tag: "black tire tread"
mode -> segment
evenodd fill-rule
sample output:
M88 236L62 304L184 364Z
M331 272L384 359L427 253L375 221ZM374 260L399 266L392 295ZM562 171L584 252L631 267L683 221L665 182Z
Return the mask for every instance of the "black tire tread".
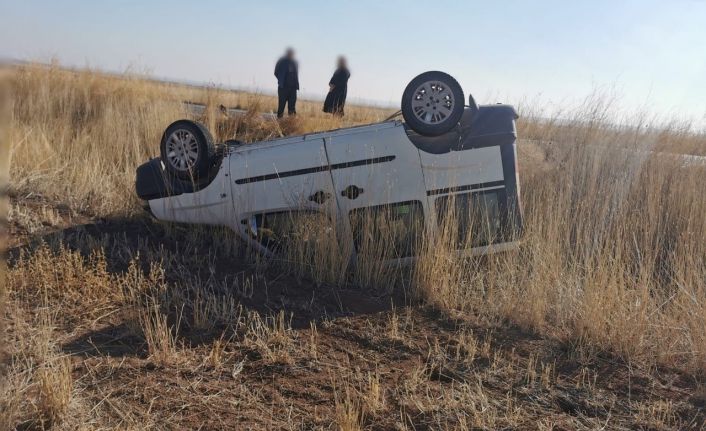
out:
M195 121L182 119L172 123L165 129L160 144L160 154L168 171L176 177L185 180L198 180L208 175L212 160L217 153L217 149L211 134L203 124ZM199 156L194 168L191 172L174 171L166 160L165 141L171 130L178 127L182 127L195 130L199 144Z
M465 98L460 84L451 76L443 72L437 71L429 71L421 74L412 79L405 89L402 96L401 107L403 117L408 125L417 133L424 136L438 136L448 132L454 128L458 123L463 114ZM456 100L454 109L449 118L441 123L432 125L423 123L417 119L412 111L411 101L414 96L415 89L425 81L440 81L446 84L453 92Z

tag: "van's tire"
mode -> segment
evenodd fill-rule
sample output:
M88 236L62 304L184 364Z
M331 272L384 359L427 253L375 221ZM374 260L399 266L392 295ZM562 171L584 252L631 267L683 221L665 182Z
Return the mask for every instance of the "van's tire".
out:
M168 126L162 137L160 145L160 152L161 158L167 170L177 178L185 180L197 180L208 175L212 159L217 152L211 135L207 128L200 123L188 120L179 120Z
M458 82L448 74L437 71L431 71L420 74L411 81L404 90L401 103L402 114L407 125L420 135L429 136L438 136L448 132L456 127L463 113L465 100L462 88Z

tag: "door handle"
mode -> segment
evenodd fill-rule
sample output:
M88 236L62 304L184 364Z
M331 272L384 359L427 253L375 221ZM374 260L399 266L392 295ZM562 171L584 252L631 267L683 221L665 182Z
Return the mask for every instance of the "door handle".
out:
M364 191L365 190L354 185L350 185L344 189L341 193L341 196L346 197L349 199L353 200L358 198Z
M331 197L330 193L325 192L321 190L320 190L309 196L308 200L314 202L318 204L322 204Z

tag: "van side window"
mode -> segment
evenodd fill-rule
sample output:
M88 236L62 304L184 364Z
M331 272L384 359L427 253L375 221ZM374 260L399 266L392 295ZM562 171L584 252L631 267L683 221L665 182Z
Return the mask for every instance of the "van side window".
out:
M424 229L424 221L423 208L420 201L408 201L404 202L353 209L349 213L355 248L357 252L371 253L384 259L391 259L414 256L418 246L423 237Z
M455 240L457 248L462 249L484 246L501 241L500 235L501 228L500 196L504 189L444 196L437 198L435 204L438 217L439 226L443 235L447 235Z
M291 246L296 242L305 242L319 238L322 229L333 229L328 217L321 212L305 210L293 210L258 214L254 214L240 222L247 226L248 235L276 254L282 252L287 246Z

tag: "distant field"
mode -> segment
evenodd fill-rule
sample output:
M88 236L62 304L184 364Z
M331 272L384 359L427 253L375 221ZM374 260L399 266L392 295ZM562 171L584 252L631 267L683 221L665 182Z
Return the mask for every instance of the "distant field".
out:
M375 264L378 250L356 271L347 271L333 240L300 247L282 259L266 262L243 247L229 231L156 223L145 216L133 191L135 167L156 154L163 129L173 120L187 116L204 122L218 140L237 139L247 142L380 121L393 112L377 108L347 105L343 120L325 115L319 102L298 102L298 117L279 121L259 115L274 110L274 97L208 88L198 88L30 65L3 70L11 91L9 128L10 158L8 266L2 329L6 338L0 382L0 429L196 428L221 429L703 429L706 418L706 193L706 166L667 154L706 155L706 138L677 120L659 129L621 120L599 97L587 97L585 107L548 119L539 107L520 106L518 153L526 232L520 251L476 259L456 259L444 238L426 244L423 259L412 269L384 269ZM226 117L218 109L220 105L246 110L245 116ZM183 100L207 105L202 115L184 108Z

